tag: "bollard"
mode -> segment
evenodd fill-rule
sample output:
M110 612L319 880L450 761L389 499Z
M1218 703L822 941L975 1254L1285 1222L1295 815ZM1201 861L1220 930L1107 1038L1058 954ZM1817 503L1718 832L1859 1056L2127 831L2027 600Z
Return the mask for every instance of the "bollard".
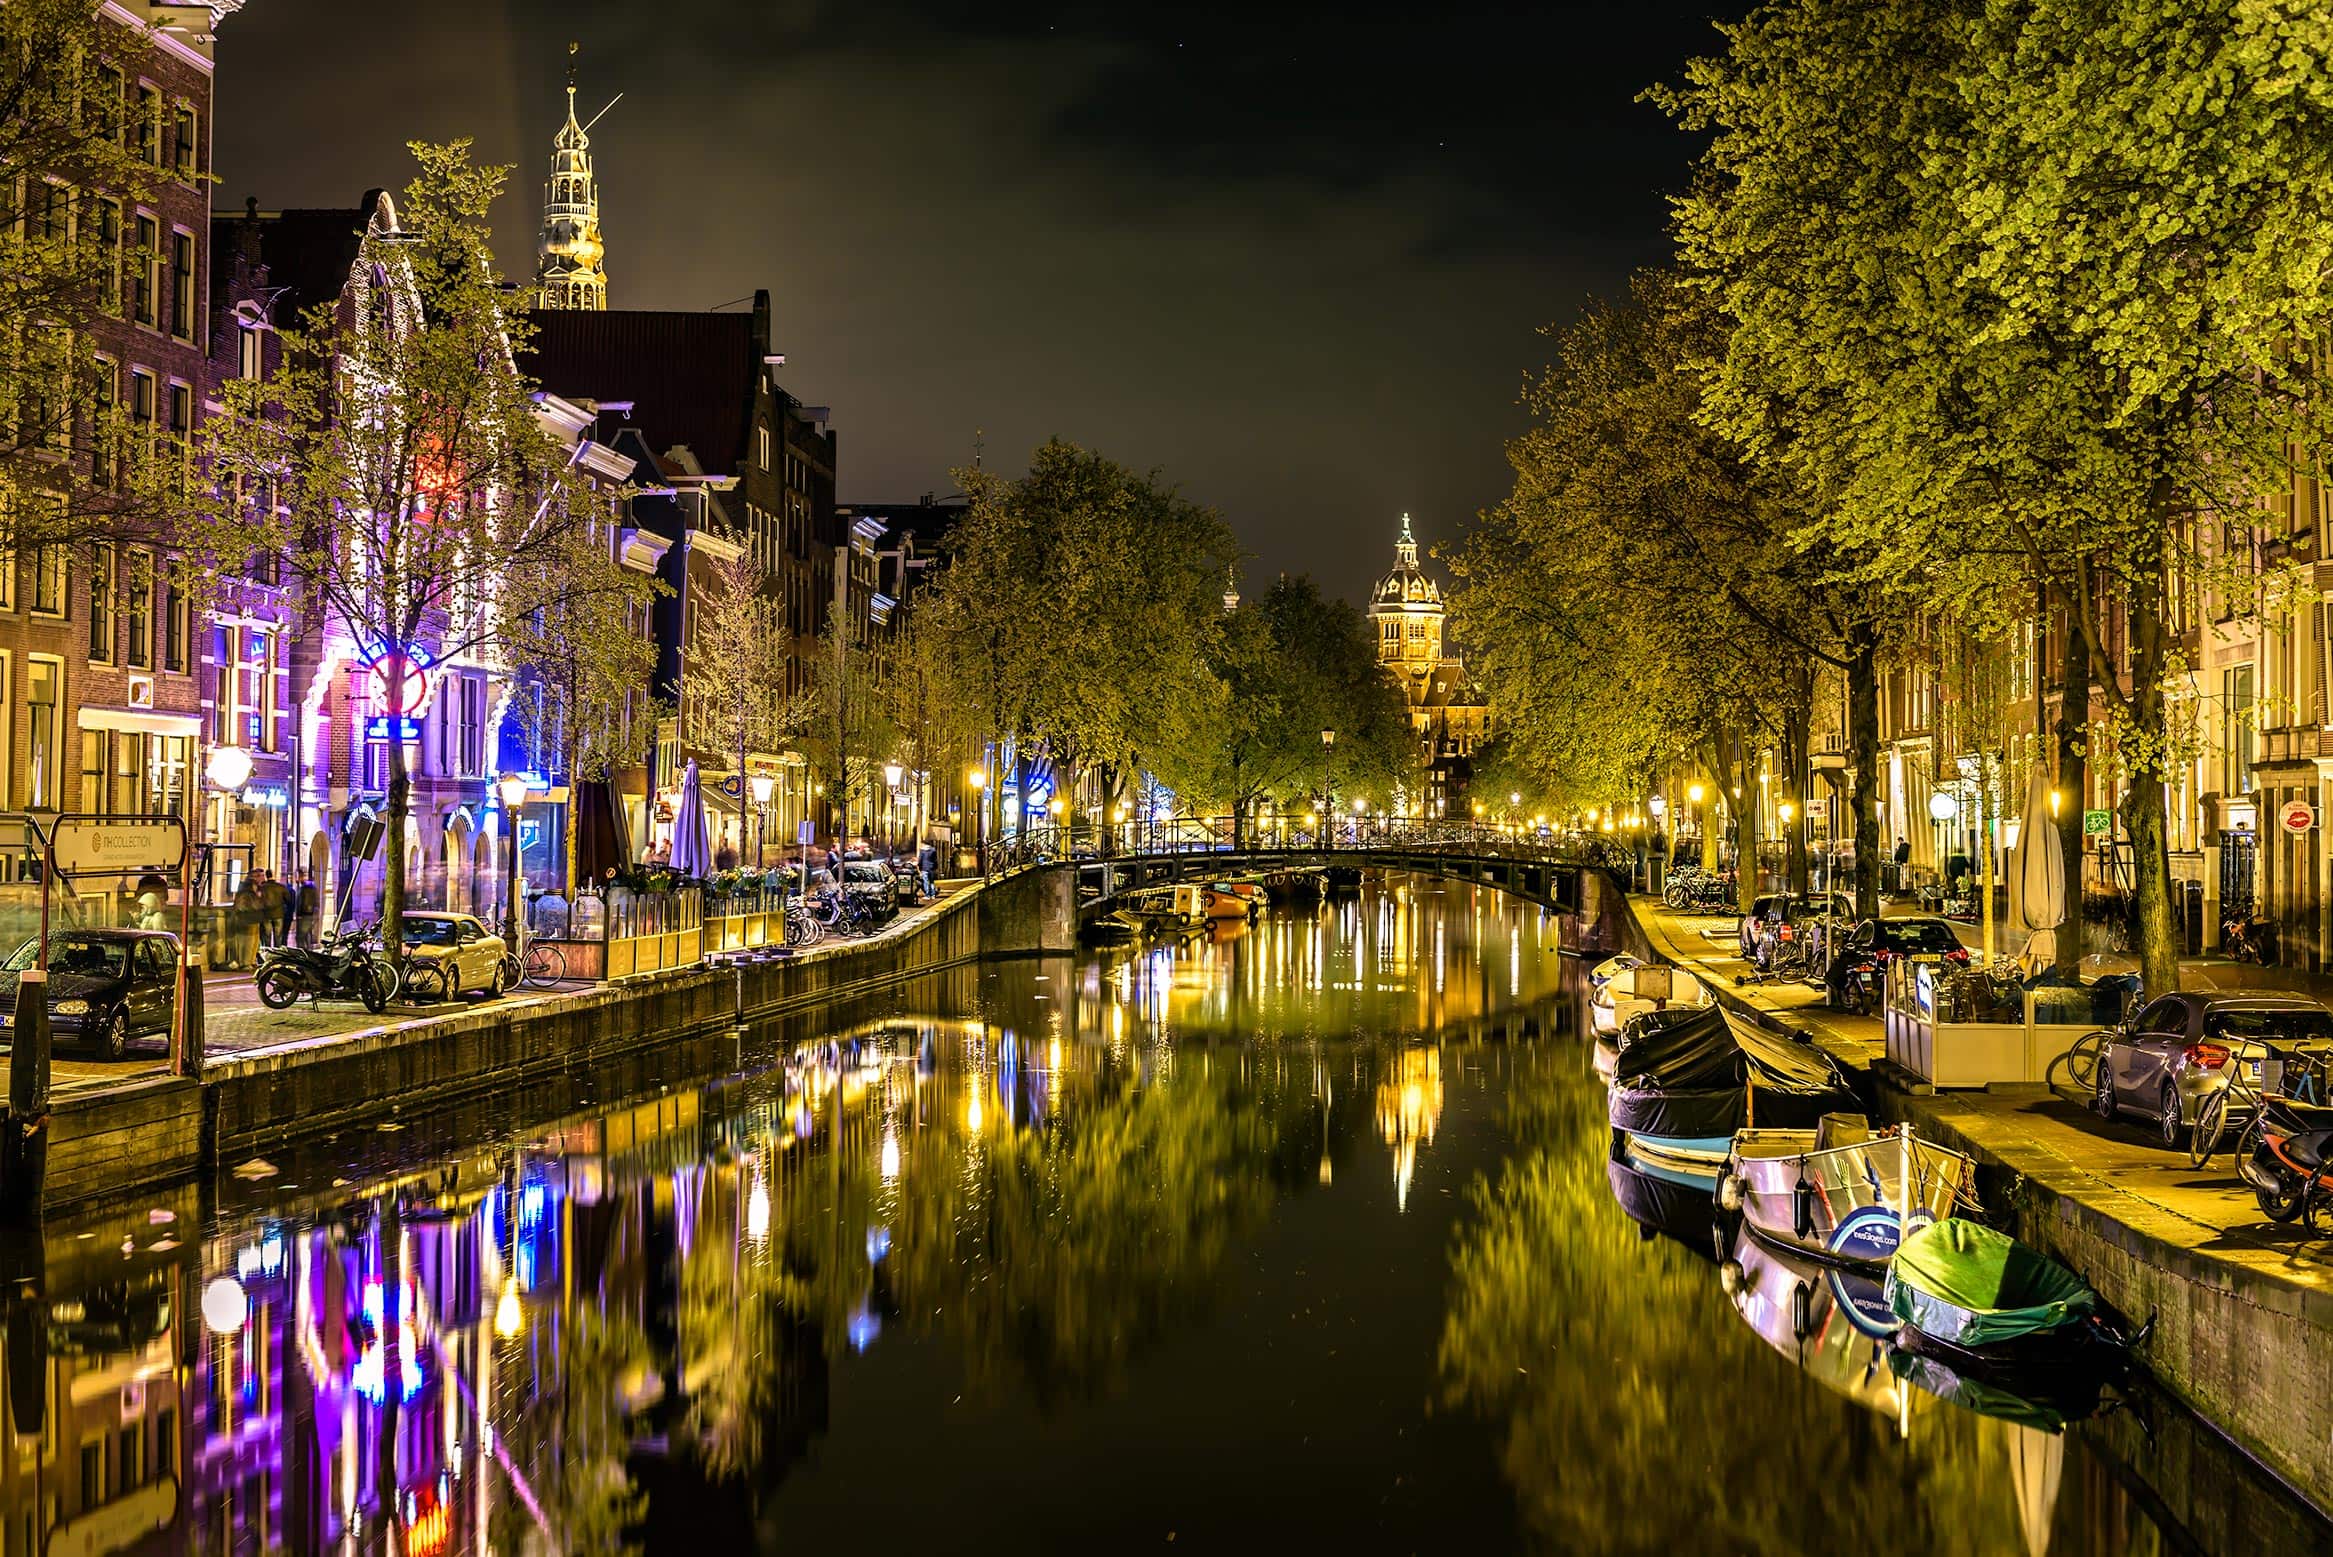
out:
M11 1023L11 1049L9 1067L9 1110L4 1137L5 1161L0 1161L0 1217L13 1224L32 1223L40 1218L45 1174L46 1113L49 1099L51 1034L48 1019L46 970L37 968L20 973L16 1007Z
M175 1075L199 1078L203 1067L205 1050L205 958L197 952L181 958L180 979L182 1020L179 1024L179 1042L173 1069Z

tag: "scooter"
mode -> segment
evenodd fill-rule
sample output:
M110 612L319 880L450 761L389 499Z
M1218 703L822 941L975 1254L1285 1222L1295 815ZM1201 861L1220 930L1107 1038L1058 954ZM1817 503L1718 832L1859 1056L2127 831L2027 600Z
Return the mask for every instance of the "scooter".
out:
M2245 1137L2252 1149L2238 1152L2238 1173L2253 1190L2262 1212L2276 1222L2290 1222L2299 1216L2314 1233L2319 1211L2333 1202L2333 1108L2297 1101L2264 1089Z

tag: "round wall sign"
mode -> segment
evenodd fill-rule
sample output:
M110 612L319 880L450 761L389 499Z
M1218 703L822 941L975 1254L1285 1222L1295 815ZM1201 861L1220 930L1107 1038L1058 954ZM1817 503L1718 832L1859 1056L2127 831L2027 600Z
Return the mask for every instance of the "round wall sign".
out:
M2315 827L2317 819L2316 808L2307 800L2294 800L2283 806L2280 812L2281 825L2287 833L2296 835L2308 832Z

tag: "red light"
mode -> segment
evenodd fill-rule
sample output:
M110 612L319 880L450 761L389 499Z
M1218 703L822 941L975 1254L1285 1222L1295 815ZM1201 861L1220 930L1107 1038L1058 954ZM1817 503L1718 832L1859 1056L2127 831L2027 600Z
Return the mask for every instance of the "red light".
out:
M1945 957L1947 961L1958 963L1965 963L1969 961L1969 953L1964 947L1946 953Z
M2230 1051L2224 1046L2213 1043L2197 1043L2187 1046L2184 1052L2184 1059L2192 1066L2216 1069L2226 1065L2230 1057Z

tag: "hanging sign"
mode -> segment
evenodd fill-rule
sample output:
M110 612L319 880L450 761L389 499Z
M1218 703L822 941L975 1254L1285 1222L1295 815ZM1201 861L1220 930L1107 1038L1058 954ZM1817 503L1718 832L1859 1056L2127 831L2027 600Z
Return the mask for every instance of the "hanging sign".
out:
M122 874L178 868L186 857L185 831L178 817L126 818L67 815L58 819L51 845L51 860L60 876Z
M2280 824L2286 833L2294 835L2305 834L2315 827L2317 819L2315 807L2307 800L2296 799L2285 804L2280 810Z
M392 721L389 715L367 717L364 727L364 737L369 741L386 741L392 738L392 722L395 729L395 738L406 743L419 741L421 733L420 720L402 716Z

